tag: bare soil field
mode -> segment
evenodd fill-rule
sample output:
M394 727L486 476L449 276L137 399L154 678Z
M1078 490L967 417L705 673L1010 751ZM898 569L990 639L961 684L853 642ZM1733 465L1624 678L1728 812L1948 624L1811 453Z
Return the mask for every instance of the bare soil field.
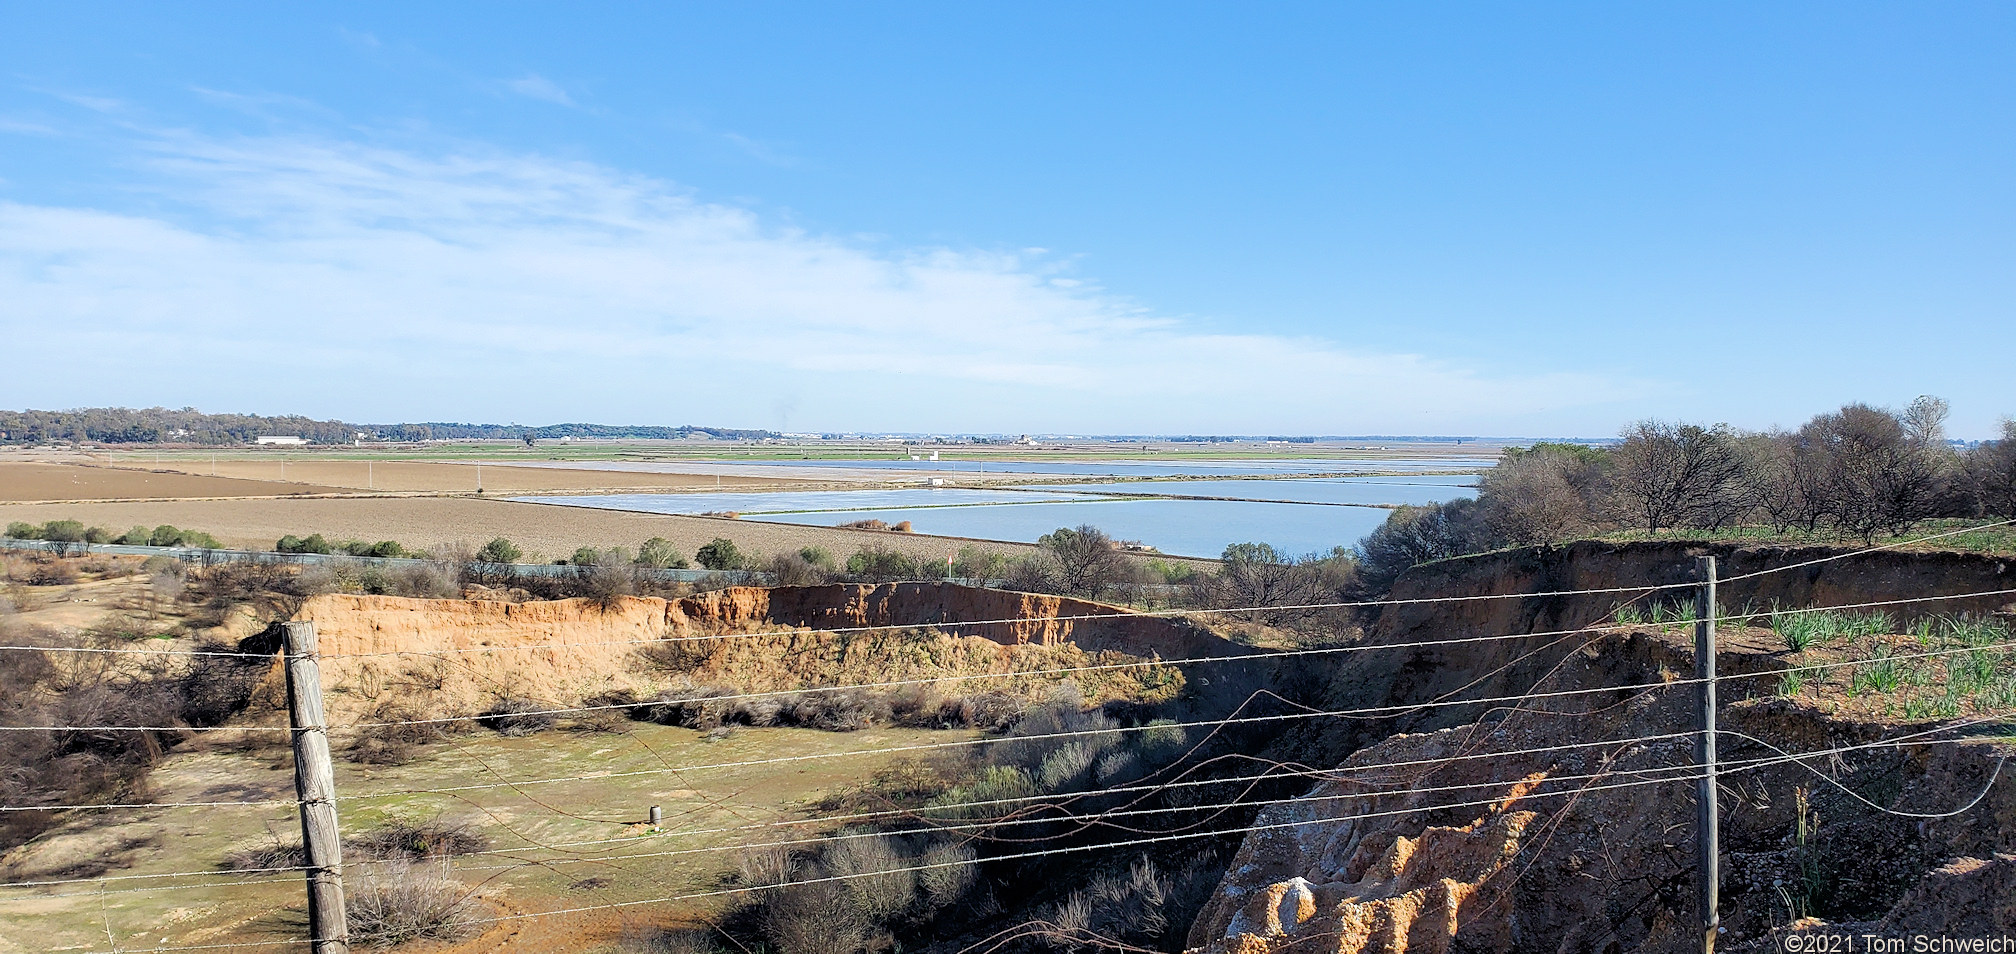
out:
M330 539L395 540L413 549L463 541L477 546L494 537L508 537L525 550L528 558L561 559L582 546L634 548L649 537L665 537L688 555L718 536L733 540L741 550L766 556L812 546L823 547L842 559L869 543L941 559L963 545L960 539L873 531L761 523L720 518L645 514L465 497L313 497L242 500L178 500L55 504L0 502L0 524L18 520L37 524L58 518L115 528L165 524L212 533L229 547L271 548L282 535L320 533ZM987 543L1000 552L1025 552L1033 548L1022 543Z
M150 466L198 474L262 481L286 481L353 490L372 490L384 492L469 493L478 489L478 465L470 462L330 460L326 459L283 460L276 458L268 460L170 461ZM480 468L481 489L488 494L519 494L555 492L587 492L714 490L775 490L806 482L739 476L717 477L683 473L644 473L615 470L515 466L484 463Z
M337 492L338 488L305 482L285 483L276 481L60 463L0 461L0 501L42 501L244 497Z

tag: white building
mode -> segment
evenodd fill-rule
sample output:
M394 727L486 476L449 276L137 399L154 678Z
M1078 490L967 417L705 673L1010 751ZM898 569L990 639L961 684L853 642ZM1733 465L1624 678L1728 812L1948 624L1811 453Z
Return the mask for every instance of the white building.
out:
M310 443L307 439L297 436L257 436L254 441L255 445L286 446L302 446Z

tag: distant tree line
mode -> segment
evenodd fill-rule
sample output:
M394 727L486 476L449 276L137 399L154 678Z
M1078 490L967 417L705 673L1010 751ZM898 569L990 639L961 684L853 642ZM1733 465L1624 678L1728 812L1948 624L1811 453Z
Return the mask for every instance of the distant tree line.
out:
M1931 518L2016 517L2016 422L2005 422L2001 438L1958 449L1943 434L1948 405L1938 398L1922 397L1899 411L1858 403L1816 416L1797 429L1751 432L1728 427L1647 420L1628 427L1617 444L1602 448L1556 442L1508 449L1481 481L1477 498L1432 506L1400 508L1358 546L1363 582L1369 591L1383 591L1406 568L1435 559L1511 546L1541 545L1612 532L1727 531L1740 526L1769 528L1779 534L1828 534L1865 541L1905 534Z
M375 425L359 428L368 432L389 432L396 428L424 429L428 437L418 439L546 440L568 437L579 439L684 439L698 437L732 440L760 440L780 437L776 431L695 426L644 426L567 423L533 427L514 425L428 422L409 425Z
M319 443L348 443L361 428L339 421L318 421L300 416L268 416L233 414L207 414L188 407L177 410L156 407L144 409L116 408L89 408L53 411L0 411L0 444L35 444L59 441L110 443L144 443L169 442L208 445L226 445L250 443L259 436L300 436Z
M439 439L533 440L569 437L592 439L675 439L696 437L748 440L778 437L771 431L691 426L627 426L572 423L530 428L518 425L445 423L357 424L332 420L316 420L297 415L273 416L204 413L192 408L154 408L88 408L64 410L0 411L0 444L36 444L62 441L104 443L182 443L213 446L248 444L263 436L298 436L320 444L349 443L361 433L369 439L410 442Z

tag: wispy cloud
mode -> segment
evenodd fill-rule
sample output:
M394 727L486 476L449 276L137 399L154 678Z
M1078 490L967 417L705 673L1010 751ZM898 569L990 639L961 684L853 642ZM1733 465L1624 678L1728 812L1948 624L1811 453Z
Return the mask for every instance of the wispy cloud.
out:
M392 418L579 419L777 424L766 418L790 412L793 427L941 430L1407 432L1516 426L1530 414L1616 399L1620 385L1601 376L1466 369L1418 355L1365 353L1335 341L1257 333L1211 333L1060 274L1069 264L1041 253L921 248L895 250L773 225L744 208L701 200L671 183L591 164L463 146L425 151L296 138L224 139L185 135L160 139L148 151L155 187L187 211L173 215L0 203L0 325L22 352L51 358L18 366L0 385L1 404L147 400ZM79 380L77 362L104 368L163 368L169 375L145 381Z
M505 81L503 85L512 92L534 99L565 106L572 107L577 104L566 91L556 83L533 72L521 78Z

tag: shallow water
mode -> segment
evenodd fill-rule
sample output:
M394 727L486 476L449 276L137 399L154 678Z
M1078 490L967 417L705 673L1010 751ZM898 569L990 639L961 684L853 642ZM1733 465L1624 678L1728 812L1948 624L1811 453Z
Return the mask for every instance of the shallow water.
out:
M1406 471L1475 471L1492 466L1496 458L1474 457L1427 457L1419 458L1271 458L1250 460L1194 461L1140 460L1088 460L1054 461L948 459L938 461L897 459L817 460L772 460L759 463L798 467L860 468L936 472L977 472L1139 477L1158 476L1226 476L1311 473Z
M1092 485L1120 493L1176 493L1299 501L1283 503L1211 500L1117 500L1046 487L1034 492L1006 490L922 489L756 493L658 494L527 497L515 499L578 506L678 514L734 511L753 521L832 526L861 520L910 521L916 533L1026 542L1060 527L1093 524L1118 539L1139 541L1171 554L1216 558L1229 543L1264 542L1293 555L1352 545L1387 519L1388 509L1328 504L1425 503L1471 496L1475 491L1455 483L1425 486L1396 480L1388 484L1357 480L1250 480L1149 482Z
M882 490L777 492L726 492L662 494L622 494L579 496L531 496L512 498L523 501L659 513L689 515L728 512L752 514L786 511L842 511L875 508L902 508L986 504L1031 504L1049 501L1098 498L1066 492L968 489L956 488L907 488Z
M1317 478L1131 482L1107 484L1071 484L1068 490L1083 491L1222 497L1321 504L1357 504L1362 505L1405 504L1420 505L1475 495L1467 482L1476 480L1474 475L1460 475L1463 482L1421 483L1435 478Z

